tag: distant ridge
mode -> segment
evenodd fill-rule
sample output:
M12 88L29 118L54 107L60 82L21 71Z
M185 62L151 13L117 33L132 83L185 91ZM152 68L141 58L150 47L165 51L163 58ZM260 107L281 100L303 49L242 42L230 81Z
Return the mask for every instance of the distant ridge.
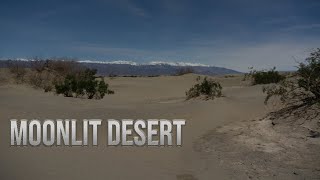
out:
M191 68L196 74L209 75L214 75L235 74L239 74L240 72L230 69L225 68L206 65L197 63L181 62L174 62L154 61L147 63L138 63L131 61L110 61L112 62L102 61L80 60L78 62L89 68L97 69L98 74L105 76L113 75L122 76L148 76L169 75L173 75L177 73L180 69L187 68ZM30 67L32 61L35 61L31 59L15 59L25 66ZM6 63L8 60L0 60L0 67L6 67Z
M180 62L174 62L156 61L152 61L148 63L139 63L141 64L131 61L121 61L123 60L115 61L99 61L85 60L81 60L77 62L86 63L103 64L123 64L139 66L142 65L163 65L180 66L194 66L211 67L208 65L206 65L198 63Z

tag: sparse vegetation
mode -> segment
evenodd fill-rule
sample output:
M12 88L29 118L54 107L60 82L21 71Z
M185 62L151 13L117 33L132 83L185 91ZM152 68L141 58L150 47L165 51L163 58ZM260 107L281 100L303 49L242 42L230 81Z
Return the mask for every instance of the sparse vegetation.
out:
M221 97L222 95L222 87L219 82L214 81L214 80L209 79L208 80L206 76L201 83L200 80L200 78L197 78L198 83L196 84L192 87L186 92L187 100L190 99L203 96L206 100L211 99L213 99L217 97Z
M42 60L38 58L32 61L28 68L24 67L20 61L9 61L8 64L11 73L15 75L15 79L20 82L28 83L29 84L36 88L40 88L47 92L55 90L56 94L62 94L67 97L81 97L85 96L89 99L101 99L107 94L113 94L114 92L108 89L108 85L104 81L102 77L101 80L97 80L96 73L98 71L85 68L75 61L71 60L52 59Z
M250 72L245 74L244 80L250 79L252 83L252 85L263 84L278 83L286 78L285 77L285 76L280 74L276 69L275 67L270 70L262 70L260 71L254 70L251 66L250 71Z
M124 75L121 77L128 77L135 78L140 76L134 75Z
M286 80L281 82L279 85L275 85L263 88L263 90L267 95L265 99L265 104L269 101L271 97L276 96L280 97L282 103L286 105L286 108L282 110L282 114L289 114L293 113L298 114L303 114L308 110L312 109L310 108L316 109L311 117L319 116L320 110L319 112L320 104L320 49L318 49L314 52L312 52L308 58L306 58L305 62L299 63L297 72L290 78Z
M9 60L7 63L7 67L8 67L10 71L14 76L16 83L23 83L25 81L25 77L27 72L25 67L20 61L14 60Z
M68 60L52 59L42 60L38 58L37 58L31 62L31 66L30 69L31 71L29 75L29 84L36 88L40 88L45 90L45 93L54 89L54 85L58 83L61 83L67 75L72 74L78 73L82 71L84 71L84 67L83 67L78 63L72 60Z
M234 75L226 75L223 77L228 78L232 78L237 76Z

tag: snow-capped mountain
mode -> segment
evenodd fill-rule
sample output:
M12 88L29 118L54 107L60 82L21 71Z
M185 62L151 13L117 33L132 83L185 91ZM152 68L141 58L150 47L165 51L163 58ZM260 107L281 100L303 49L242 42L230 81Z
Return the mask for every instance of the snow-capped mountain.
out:
M115 61L99 61L85 60L81 60L77 62L83 63L87 63L100 64L119 64L134 65L139 65L138 63L131 61L125 61L121 60Z
M104 64L119 64L136 65L134 66L143 65L161 65L178 66L196 66L209 67L209 65L202 64L198 63L182 62L175 62L157 61L152 61L148 63L139 63L132 61L119 60L115 61L104 61L86 60L81 60L77 62L85 63L89 63Z
M192 66L190 67L194 66L209 67L211 66L207 65L206 65L198 63L181 62L171 62L157 61L153 61L147 64L152 65L163 65L178 66Z
M101 61L79 61L89 68L93 68L97 69L99 74L104 75L123 75L130 76L134 75L139 76L145 76L168 75L174 75L180 70L184 68L191 68L193 72L197 74L210 75L232 74L236 74L240 72L225 68L206 65L197 63L181 62L174 62L154 61L147 63L138 63L131 61L113 61L109 62Z
M85 63L102 64L122 64L138 66L139 65L161 65L178 66L191 66L189 67L197 66L206 67L210 67L210 65L207 65L199 63L185 62L177 62L159 61L153 61L146 63L138 63L133 61L121 60L112 61L86 60L79 60L76 62ZM14 58L13 60L24 61L35 61L35 59L18 58ZM0 59L1 60L6 60L4 59Z
M174 62L154 61L147 63L139 63L132 61L125 61L121 60L115 61L102 61L82 60L77 61L84 66L89 68L93 68L98 70L98 74L106 76L110 75L127 76L146 76L169 75L173 75L182 69L187 68L192 69L193 72L197 74L210 75L235 74L240 73L237 71L225 68L206 65L198 63L182 62ZM30 67L33 59L27 59L17 58L17 60L27 67ZM6 60L0 60L0 67L6 67Z

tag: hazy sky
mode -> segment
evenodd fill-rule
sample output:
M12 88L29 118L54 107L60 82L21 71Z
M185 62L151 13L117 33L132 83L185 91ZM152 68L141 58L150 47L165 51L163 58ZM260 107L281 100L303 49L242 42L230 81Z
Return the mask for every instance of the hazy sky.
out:
M276 66L282 70L292 69L295 65L295 60L299 61L314 48L320 47L320 0L314 0L177 0L136 0L77 0L73 1L61 0L30 0L26 1L0 0L0 58L20 58L61 56L76 57L81 59L102 60L129 60L143 63L151 61L175 61L194 62L231 68L244 71L250 66L261 68Z

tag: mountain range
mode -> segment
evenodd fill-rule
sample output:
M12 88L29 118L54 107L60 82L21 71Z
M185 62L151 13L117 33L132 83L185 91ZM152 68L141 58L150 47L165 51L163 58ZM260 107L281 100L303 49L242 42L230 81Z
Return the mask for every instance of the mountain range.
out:
M117 76L147 76L170 75L174 75L182 71L192 71L193 73L205 75L214 75L235 74L239 74L240 72L230 69L225 68L206 65L197 63L175 62L171 62L155 61L147 63L141 64L135 62L129 61L114 61L110 62L106 61L99 61L81 60L77 61L86 67L97 69L99 75L108 76L112 75ZM15 59L23 65L27 67L31 65L32 60L22 59ZM6 67L8 60L0 60L0 67Z

